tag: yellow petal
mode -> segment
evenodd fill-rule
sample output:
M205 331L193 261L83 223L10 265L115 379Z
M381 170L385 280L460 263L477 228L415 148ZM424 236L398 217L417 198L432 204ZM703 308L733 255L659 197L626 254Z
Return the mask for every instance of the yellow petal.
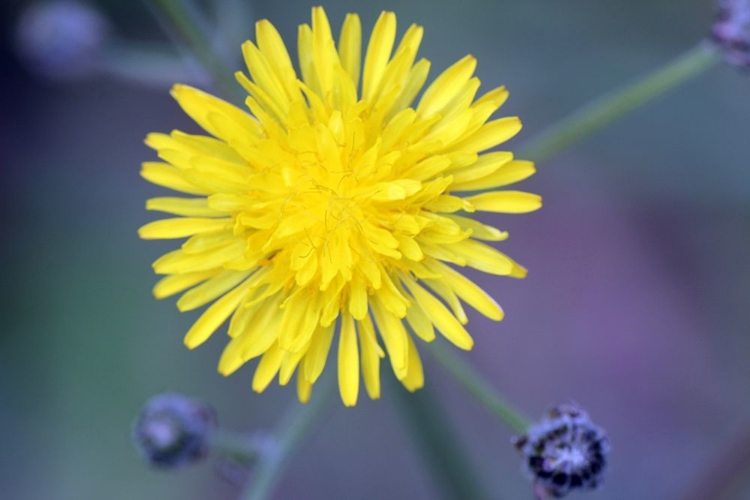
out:
M533 162L519 160L515 160L504 165L491 174L478 178L461 182L456 182L454 177L454 184L449 188L453 191L476 191L501 187L518 182L527 178L535 173L535 168Z
M405 317L407 309L410 303L408 299L397 289L392 280L385 272L383 275L383 285L380 289L376 290L375 295L388 311L400 318Z
M174 85L171 91L172 96L176 99L184 111L205 130L216 137L227 141L236 137L246 136L261 137L262 130L257 122L248 114L236 107L216 97L186 85ZM213 120L212 116L225 118L220 121Z
M316 69L323 94L327 94L331 91L335 67L339 65L338 57L333 40L329 21L322 7L313 7L312 11L313 55Z
M241 303L237 310L232 316L228 330L228 336L233 339L237 337L247 336L248 328L257 322L250 321L259 316L260 303L250 306L248 304L258 291L249 285L250 289L244 303ZM269 306L269 301L261 304L264 306Z
M379 332L384 341L394 372L399 380L406 376L408 368L407 333L401 321L394 315L386 310L377 298L371 302L373 316Z
M466 265L487 273L498 275L511 275L517 264L505 254L485 244L471 240L465 240L450 246L450 250L462 258Z
M224 376L228 376L240 368L245 362L241 356L242 340L240 339L234 338L226 345L221 354L218 366L218 372Z
M311 395L312 388L312 384L303 376L301 368L297 373L297 388L298 398L301 403L306 404L309 402Z
M280 369L283 352L277 344L273 344L266 352L261 359L255 372L252 382L252 387L254 391L260 393L265 390L276 375Z
M186 217L182 218L165 219L152 222L141 227L138 232L140 238L145 239L173 239L186 237L198 233L217 231L231 226L232 220L227 218L217 219L191 218Z
M502 241L508 238L508 233L497 229L491 226L486 225L475 219L451 214L445 216L458 224L462 230L472 230L471 234L472 238L488 241Z
M173 130L169 135L156 133L151 133L147 135L145 142L149 147L158 151L165 150L176 150L187 156L217 157L232 162L243 165L245 161L236 151L223 141L215 138L203 135L193 135L182 132L178 130Z
M303 82L310 88L315 95L320 96L321 91L315 65L313 50L313 32L308 24L301 24L298 30L298 53L299 65Z
M351 78L355 86L358 86L359 80L361 61L361 25L359 16L356 14L347 14L341 30L338 49L342 67Z
M542 205L542 200L540 196L535 194L517 191L499 191L484 193L466 198L465 200L473 205L476 210L482 211L502 213L528 213L539 209Z
M315 293L312 298L307 301L306 307L295 338L291 348L292 352L297 353L305 349L309 345L311 338L314 334L318 325L322 310L323 300L321 294Z
M168 164L157 162L143 162L140 175L145 179L154 184L184 193L199 195L205 195L211 192L202 187L193 184L184 178L182 172L178 169Z
M449 171L453 176L453 183L451 186L451 191L455 191L454 186L473 181L487 176L495 172L502 167L512 161L514 155L509 152L502 151L483 154L477 160L477 161L465 168Z
M187 311L195 309L202 306L224 294L236 286L249 276L252 271L237 271L227 270L215 276L198 286L183 294L177 302L177 306L180 311Z
M246 41L242 46L242 51L244 59L254 83L262 90L267 99L268 103L273 105L278 111L285 115L288 110L290 100L285 91L283 85L271 63L261 51L251 41Z
M411 70L407 79L399 95L395 100L385 118L389 120L392 116L411 105L414 100L421 90L425 83L428 77L430 68L430 62L425 59L421 59Z
M359 355L357 341L357 335L353 318L348 313L344 313L342 319L342 324L339 342L338 357L338 375L340 394L343 402L345 406L355 406L358 398L360 369L359 364Z
M447 213L452 213L463 210L469 212L474 212L474 207L467 199L463 199L459 197L448 195L441 195L425 205L426 208L434 212Z
M413 302L411 306L407 309L407 314L406 319L411 328L420 338L426 342L430 342L434 340L435 336L433 324L426 313L422 308L418 302Z
M368 307L368 298L366 286L361 280L357 279L351 282L350 286L349 307L349 311L355 319L362 320L367 315Z
M454 290L450 287L441 279L424 279L423 282L424 283L441 298L446 302L459 322L464 325L468 323L468 318Z
M181 249L187 254L195 254L205 252L219 246L225 245L234 241L239 241L230 229L217 231L195 234L182 244Z
M408 372L405 378L401 380L402 384L411 392L418 390L424 386L424 374L421 359L415 344L411 336L407 336L408 344L409 359L408 368Z
M311 343L307 351L304 368L305 372L305 378L312 383L315 383L323 371L327 360L335 329L335 322L327 326L319 326L311 339Z
M472 77L463 85L453 98L440 112L441 116L441 120L431 133L437 129L442 128L450 121L455 120L462 116L468 111L469 117L473 116L473 111L469 109L480 85L480 80L476 77Z
M404 51L409 51L413 53L409 66L413 64L414 59L419 48L424 34L424 27L414 24L412 24L405 32L395 52L398 53Z
M169 274L204 271L224 266L227 262L232 260L241 256L246 247L246 243L240 240L231 240L215 246L203 252L195 253L188 253L181 249L165 254L154 262L152 266L154 270L157 274Z
M522 126L520 119L517 117L505 117L489 122L482 126L478 130L459 142L450 146L446 151L459 151L463 150L481 152L505 142L514 136L521 130Z
M508 91L503 87L499 87L488 92L471 105L471 109L473 113L471 120L467 128L469 134L474 132L480 128L504 103L508 97Z
M244 297L247 292L247 285L241 285L217 301L208 308L194 324L187 333L184 340L186 346L192 350L207 340L226 320L235 310Z
M183 291L196 285L214 276L221 271L215 270L201 272L170 275L163 278L154 286L153 291L155 298L162 299Z
M450 267L437 261L432 261L426 264L428 268L439 274L448 286L452 288L459 297L478 311L490 319L497 321L501 321L504 317L504 313L498 304L488 294L472 281Z
M416 53L415 48L411 46L396 52L395 55L387 65L385 70L382 75L376 91L372 94L371 99L373 107L378 110L389 109L398 97L402 90L403 83L409 75ZM411 37L413 34L407 34Z
M305 289L301 289L293 294L284 302L279 343L280 347L285 350L291 350L299 337L307 340L317 327L321 307L320 300L320 294L316 293L314 297L315 301L310 297Z
M379 399L381 393L380 376L380 358L379 347L377 343L373 326L369 316L365 316L364 320L358 322L358 327L361 349L362 372L367 392L371 399Z
M281 317L279 313L280 294L262 302L256 313L246 325L244 332L239 335L243 338L240 354L243 362L261 355L273 345L276 345L280 332Z
M365 60L363 79L363 91L362 95L365 100L371 99L378 89L379 85L392 51L395 42L396 26L396 17L394 12L382 12L375 25L368 45Z
M274 69L276 76L283 85L287 95L291 98L300 98L301 96L299 89L296 84L296 75L289 55L285 45L281 37L275 27L268 20L261 20L256 23L256 37L258 46L268 62L270 66Z
M425 257L418 243L411 237L399 234L395 234L394 237L399 241L399 251L407 258L414 261L420 261Z
M431 319L442 335L459 348L466 350L470 350L473 346L473 340L468 333L460 323L440 301L415 282L407 278L404 282L414 298L424 310L429 311Z
M305 350L301 350L295 353L289 352L285 352L282 358L281 366L279 376L279 382L281 386L287 385L293 375L296 368L305 354Z
M234 74L237 81L263 109L265 113L272 117L279 125L286 126L287 122L289 103L281 88L277 89L278 95L270 95L266 90L247 78L243 73L238 71ZM256 47L254 50L260 54ZM265 67L268 72L270 68Z
M467 56L455 63L436 78L432 84L426 90L417 108L417 113L422 116L430 116L438 112L453 99L463 86L471 77L476 67L476 59L472 56Z
M213 209L208 206L208 200L205 198L158 197L147 200L146 205L147 210L164 212L187 217L214 217L225 216L226 214Z

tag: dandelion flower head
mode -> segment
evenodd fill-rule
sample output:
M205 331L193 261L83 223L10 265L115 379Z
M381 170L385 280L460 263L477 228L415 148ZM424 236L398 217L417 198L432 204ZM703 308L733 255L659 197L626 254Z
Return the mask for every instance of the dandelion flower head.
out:
M492 298L455 268L467 266L494 275L525 277L525 269L489 244L505 239L508 234L460 213L477 211L519 213L534 211L542 205L537 194L498 189L534 174L532 162L516 160L509 151L485 152L513 137L522 127L518 117L490 119L509 95L502 86L475 99L481 81L473 75L477 61L469 55L448 68L423 90L431 62L416 58L424 28L412 24L396 46L396 16L390 12L381 13L364 48L358 15L347 15L336 43L323 8L313 8L311 25L300 25L298 36L299 74L277 30L266 20L256 23L256 43L248 41L241 47L250 76L238 72L235 77L248 94L244 110L192 87L176 84L171 93L185 112L210 135L150 134L145 141L163 161L144 163L140 174L150 182L189 196L152 198L146 208L176 216L149 223L138 231L143 239L186 239L180 248L161 257L153 265L155 273L166 276L153 288L157 299L182 293L176 305L184 312L210 304L184 338L189 349L204 343L227 320L229 339L219 362L219 372L228 376L254 357L259 359L251 386L261 393L277 375L283 386L296 374L298 397L306 403L336 340L339 390L345 406L357 403L361 377L371 399L380 396L380 361L387 356L397 378L411 391L423 387L424 375L414 337L430 343L438 332L462 350L473 346L461 300L492 320L500 321L504 313Z

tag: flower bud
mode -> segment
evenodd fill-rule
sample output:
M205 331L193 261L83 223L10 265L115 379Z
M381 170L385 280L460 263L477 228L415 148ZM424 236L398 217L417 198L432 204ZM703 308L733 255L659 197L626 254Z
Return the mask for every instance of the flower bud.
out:
M727 62L735 66L745 69L750 69L750 0L720 0L718 4L718 11L711 32L711 37L722 53Z
M79 78L92 74L95 70L109 31L109 24L103 16L91 7L75 0L57 0L49 2L36 3L25 10L18 21L16 36L16 44L19 55L30 71L49 78L67 80Z
M167 393L152 397L143 407L133 426L133 439L146 459L153 465L165 468L172 468L198 461L208 455L209 449L208 436L216 426L216 417L213 408L204 402L190 399L180 394Z
M540 422L530 427L525 435L514 439L514 445L524 458L524 467L533 479L536 487L552 497L561 498L571 491L596 488L601 482L603 474L606 468L609 445L604 432L592 423L587 414L575 405L568 404L552 408Z

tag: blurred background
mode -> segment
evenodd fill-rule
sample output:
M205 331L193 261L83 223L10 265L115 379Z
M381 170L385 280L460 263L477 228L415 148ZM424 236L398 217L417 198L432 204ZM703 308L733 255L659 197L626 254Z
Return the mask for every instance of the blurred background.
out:
M143 402L154 393L171 389L212 402L223 425L236 430L271 428L295 401L295 390L272 387L262 396L250 391L251 366L226 380L214 369L225 340L218 334L196 352L184 349L181 338L198 313L178 314L172 300L153 300L151 262L175 244L138 241L136 228L155 217L143 210L146 198L165 192L138 177L140 162L156 158L141 142L149 131L197 130L167 93L176 80L213 90L198 66L175 47L144 1L104 0L70 3L51 11L39 10L38 2L6 0L1 3L0 184L1 261L0 299L0 497L11 499L236 499L240 489L220 476L211 463L171 473L150 470L130 441L131 422ZM545 209L523 216L489 216L484 219L512 234L500 247L531 270L524 281L472 275L503 304L507 318L498 325L474 314L469 324L478 344L466 357L494 386L534 419L556 402L578 401L609 434L613 451L604 489L584 495L593 500L678 499L750 430L750 259L750 171L747 152L750 123L750 79L736 70L720 65L544 165L521 188L544 195ZM504 83L512 94L502 113L522 116L525 126L512 149L592 98L657 67L694 45L710 28L714 4L711 0L525 0L431 0L363 2L328 0L323 3L336 33L346 12L358 11L367 34L382 9L395 10L401 34L411 22L426 27L421 55L434 61L432 76L466 54L477 55L484 90ZM385 498L431 499L439 496L393 405L395 387L384 385L384 397L347 410L337 403L291 463L275 494L278 499ZM449 415L485 488L499 499L530 499L529 487L509 439L511 435L425 355L427 384ZM228 0L205 4L223 35L215 50L233 70L241 68L239 43L254 36L254 20L270 18L292 50L296 43L296 26L310 19L310 7L321 2ZM732 485L732 498L750 499L750 478Z

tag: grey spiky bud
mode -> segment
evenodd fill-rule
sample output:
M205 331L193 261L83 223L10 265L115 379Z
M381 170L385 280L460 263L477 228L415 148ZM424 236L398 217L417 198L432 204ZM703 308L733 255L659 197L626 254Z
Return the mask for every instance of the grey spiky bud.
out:
M745 69L750 69L750 0L719 0L718 5L718 11L711 32L711 37L729 63L735 66Z
M155 396L148 400L137 417L133 427L133 439L145 458L153 465L164 468L172 468L198 461L209 454L209 435L216 426L216 416L212 407L206 403L188 398L179 394L167 393Z
M602 482L602 477L607 465L609 446L605 433L593 423L585 412L575 405L567 404L552 408L540 422L530 427L525 435L514 439L514 445L524 458L524 467L534 482L537 489L544 491L546 495L556 498L562 497L571 491L596 488Z

